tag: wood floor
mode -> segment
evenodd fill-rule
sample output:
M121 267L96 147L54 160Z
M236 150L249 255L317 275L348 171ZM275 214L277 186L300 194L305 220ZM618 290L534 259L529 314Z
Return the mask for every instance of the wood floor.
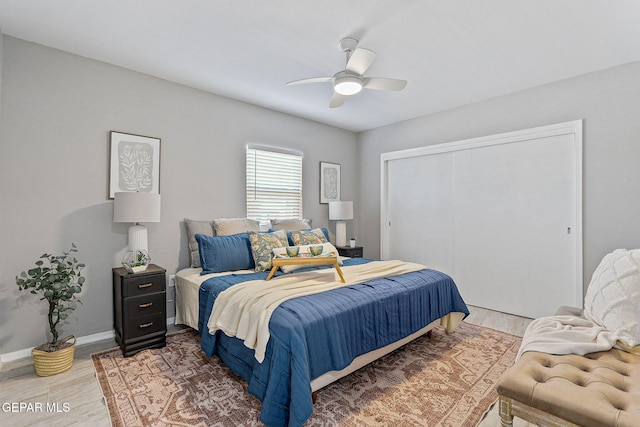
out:
M112 339L77 347L73 367L67 372L51 377L39 377L35 375L31 358L10 362L3 365L0 375L0 426L11 426L15 427L28 426L90 426L95 427L110 426L109 418L91 360L90 355L96 352L115 347L116 343ZM470 316L464 321L517 335L522 336L531 319L506 314L476 307L470 306ZM42 412L27 412L28 407L22 412L15 413L5 406L11 403L21 403L37 405L42 404ZM481 423L481 427L492 427L499 426L499 421L495 410L492 410ZM47 402L57 404L57 412L47 412ZM518 424L516 419L515 426L526 426L526 423ZM171 326L169 332L179 329Z

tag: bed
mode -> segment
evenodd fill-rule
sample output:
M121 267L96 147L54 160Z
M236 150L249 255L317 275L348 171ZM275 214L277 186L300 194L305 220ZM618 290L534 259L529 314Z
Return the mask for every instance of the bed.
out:
M253 347L248 342L211 328L215 303L221 304L222 298L242 288L250 294L254 288L264 293L266 284L305 283L310 279L327 286L335 282L335 269L329 266L319 266L277 273L271 281L265 282L268 271L261 271L259 257L254 260L253 268L222 269L229 266L248 266L245 250L256 252L247 238L267 234L251 231L232 235L215 249L217 256L225 258L216 268L212 268L210 244L216 237L198 239L201 265L179 271L176 275L176 324L184 324L200 331L202 350L209 356L216 354L231 370L245 379L250 393L262 401L261 421L270 426L302 426L312 413L314 392L440 325L450 333L469 312L452 279L444 273L418 266L412 266L394 261L394 268L400 268L401 274L367 274L372 271L388 271L386 262L357 258L340 258L347 283L323 291L284 300L275 307L267 320L268 336L262 349ZM231 248L230 240L246 244L241 249L244 264L232 261L240 255ZM291 235L287 231L287 243L292 244ZM364 273L365 281L356 280ZM322 242L330 248L330 242Z

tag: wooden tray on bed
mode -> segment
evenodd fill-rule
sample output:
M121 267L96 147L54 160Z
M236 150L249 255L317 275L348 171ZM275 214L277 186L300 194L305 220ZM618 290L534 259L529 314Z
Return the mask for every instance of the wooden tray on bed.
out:
M333 265L335 268L342 282L346 283L339 265L337 256L315 256L311 257L307 256L298 256L294 257L274 257L272 263L272 268L269 274L265 280L270 280L280 266L291 265Z

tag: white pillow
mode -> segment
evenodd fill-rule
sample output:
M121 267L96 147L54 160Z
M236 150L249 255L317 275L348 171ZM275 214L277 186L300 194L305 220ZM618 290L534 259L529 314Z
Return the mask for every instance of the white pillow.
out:
M342 259L338 254L337 249L331 243L327 242L322 244L323 248L322 255L328 255L332 254L338 257L338 265L343 265ZM288 273L302 268L306 268L310 265L288 265L284 266L279 267L284 273ZM275 257L283 257L287 256L286 251L286 247L281 247L279 248L274 248L272 251ZM309 255L309 247L314 246L318 246L319 244L313 245L303 245L299 246L299 255Z
M623 249L618 249L605 256L595 271L586 293L584 314L586 318L596 324L616 333L623 344L629 347L634 347L640 344L640 249L629 250Z

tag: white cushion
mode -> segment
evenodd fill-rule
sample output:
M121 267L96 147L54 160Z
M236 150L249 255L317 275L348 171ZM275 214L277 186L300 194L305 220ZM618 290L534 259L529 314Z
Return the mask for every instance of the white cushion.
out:
M629 250L623 249L618 249L604 257L594 273L585 297L585 317L594 323L616 333L623 344L632 347L640 344L640 249Z

